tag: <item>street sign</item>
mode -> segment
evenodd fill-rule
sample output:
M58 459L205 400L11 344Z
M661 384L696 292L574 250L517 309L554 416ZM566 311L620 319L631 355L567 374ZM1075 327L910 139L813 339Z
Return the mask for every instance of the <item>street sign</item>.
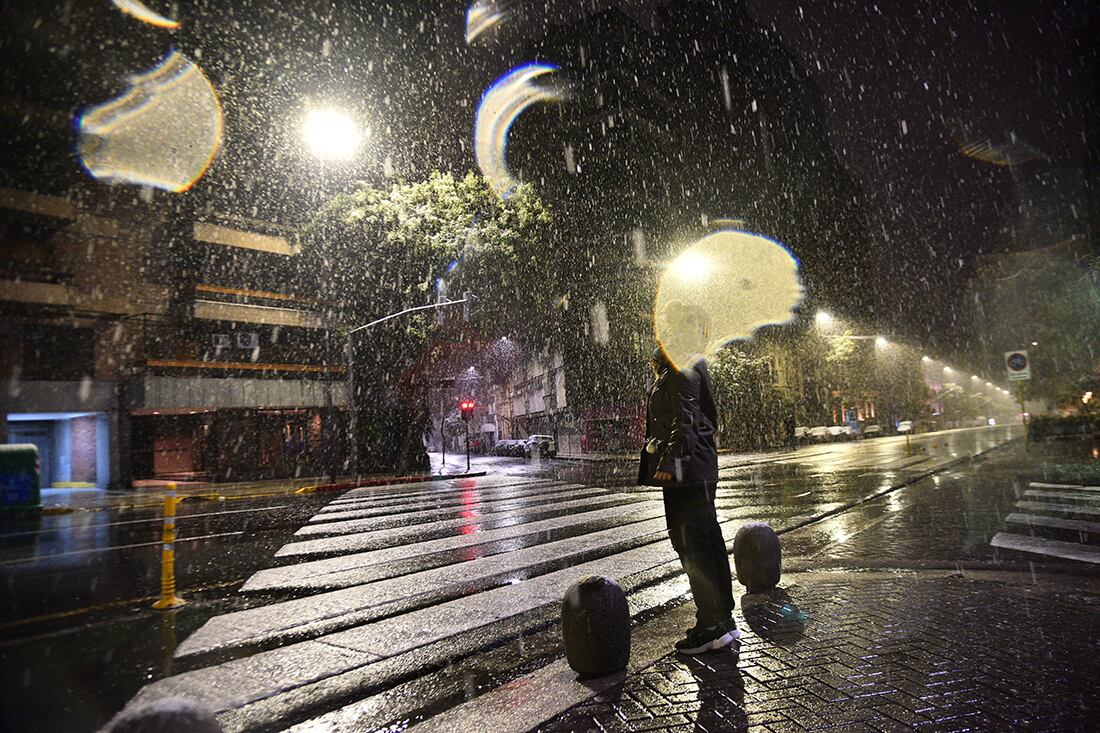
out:
M1008 378L1011 381L1029 380L1031 376L1030 364L1026 350L1018 350L1004 353L1005 366Z

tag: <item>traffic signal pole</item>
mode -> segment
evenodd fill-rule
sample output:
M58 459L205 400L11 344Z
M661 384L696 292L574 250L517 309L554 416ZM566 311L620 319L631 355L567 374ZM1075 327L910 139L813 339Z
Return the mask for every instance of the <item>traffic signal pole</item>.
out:
M465 425L466 453L467 473L470 469L470 453L469 430L469 421L477 404L471 399L463 399L460 403L460 413Z

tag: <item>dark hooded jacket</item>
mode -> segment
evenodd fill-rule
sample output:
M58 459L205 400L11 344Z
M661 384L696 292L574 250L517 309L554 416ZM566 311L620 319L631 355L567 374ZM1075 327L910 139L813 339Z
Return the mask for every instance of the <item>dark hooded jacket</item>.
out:
M713 388L706 362L702 360L682 371L672 366L661 351L654 351L654 362L657 374L649 394L646 419L646 444L642 448L638 484L665 487L695 485L717 481L718 475L716 439L717 412L713 395ZM666 471L674 477L671 481L657 481L652 477L657 470ZM652 446L652 453L645 446Z

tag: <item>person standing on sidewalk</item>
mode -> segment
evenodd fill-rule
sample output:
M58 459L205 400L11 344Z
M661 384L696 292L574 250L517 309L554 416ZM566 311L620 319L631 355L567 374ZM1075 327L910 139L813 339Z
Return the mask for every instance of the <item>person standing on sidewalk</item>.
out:
M734 603L729 560L715 508L715 497L718 474L716 440L717 412L713 396L713 388L705 360L696 354L673 363L662 348L653 351L654 381L649 393L646 420L646 437L639 468L639 484L662 487L669 537L687 575L696 609L696 625L674 646L679 653L694 654L728 647L739 635L732 614ZM672 318L689 319L688 330L705 337L706 323L688 313L673 314ZM684 306L675 303L675 308L686 311Z

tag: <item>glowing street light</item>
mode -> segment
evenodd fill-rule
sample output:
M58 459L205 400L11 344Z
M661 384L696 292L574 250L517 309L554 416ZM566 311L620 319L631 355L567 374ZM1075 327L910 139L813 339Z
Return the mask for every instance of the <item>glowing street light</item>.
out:
M818 326L825 327L829 327L834 323L834 319L831 314L823 310L818 310L815 315L815 320Z
M302 129L303 139L314 155L323 160L347 160L353 157L360 147L362 136L356 124L347 113L335 108L314 108L307 113Z
M706 257L699 253L691 251L687 251L675 258L669 265L669 270L681 280L692 281L698 281L707 277L710 269L710 262Z
M880 348L886 348L889 344L888 340L881 336L875 337L875 345Z
M921 357L921 361L926 364L930 364L933 360L929 357L926 355Z

